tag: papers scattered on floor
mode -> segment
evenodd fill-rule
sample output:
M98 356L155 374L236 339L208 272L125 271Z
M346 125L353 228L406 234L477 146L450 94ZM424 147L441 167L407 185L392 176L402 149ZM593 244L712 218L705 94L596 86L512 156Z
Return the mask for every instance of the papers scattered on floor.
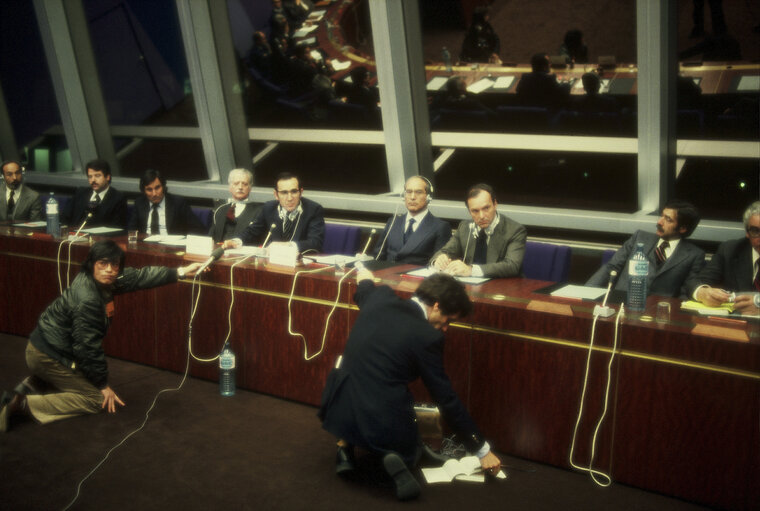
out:
M488 78L482 78L482 79L467 87L467 91L474 94L478 94L493 86L494 81Z

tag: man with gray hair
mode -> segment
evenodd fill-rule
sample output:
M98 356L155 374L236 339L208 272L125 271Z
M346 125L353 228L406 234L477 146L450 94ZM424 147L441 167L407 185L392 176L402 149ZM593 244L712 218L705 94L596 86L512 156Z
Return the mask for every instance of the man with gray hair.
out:
M743 218L745 237L721 243L711 260L703 269L696 278L687 284L694 299L709 306L716 306L728 302L733 302L735 310L743 314L754 315L760 314L760 201L755 201L745 211Z
M252 223L261 208L248 202L249 195L253 184L253 174L247 169L238 168L230 171L228 178L230 197L227 202L214 211L213 220L209 233L216 243L229 239L239 237L248 225Z

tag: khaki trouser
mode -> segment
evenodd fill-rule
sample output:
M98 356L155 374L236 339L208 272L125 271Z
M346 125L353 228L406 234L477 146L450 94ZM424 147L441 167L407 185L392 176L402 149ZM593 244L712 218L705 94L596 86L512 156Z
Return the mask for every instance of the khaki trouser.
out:
M27 401L29 410L35 419L43 424L84 414L92 414L100 412L103 401L103 396L100 390L87 380L80 371L74 371L64 366L54 359L41 352L28 341L26 349L26 362L32 373L54 386L59 392L41 395L27 395Z

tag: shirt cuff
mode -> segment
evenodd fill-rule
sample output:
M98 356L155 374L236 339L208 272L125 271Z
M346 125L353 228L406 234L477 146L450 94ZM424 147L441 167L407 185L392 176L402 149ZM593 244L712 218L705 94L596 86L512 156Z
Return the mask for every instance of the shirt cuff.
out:
M185 274L184 270L180 267L179 266L176 270L178 279L184 279L185 275Z
M475 454L475 455L480 459L486 456L490 451L491 450L490 445L486 440L483 445Z
M697 297L698 297L698 294L701 289L709 287L710 286L705 285L701 285L697 287L693 293L692 297L694 301L699 301Z
M483 277L484 274L481 266L479 265L472 265L471 276L474 277Z

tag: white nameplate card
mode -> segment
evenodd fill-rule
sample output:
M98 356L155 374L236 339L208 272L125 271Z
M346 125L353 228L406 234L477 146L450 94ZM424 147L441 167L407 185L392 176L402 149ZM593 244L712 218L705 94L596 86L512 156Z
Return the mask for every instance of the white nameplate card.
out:
M186 240L186 253L195 255L210 256L214 249L213 239L209 236L187 235Z
M269 247L269 263L289 267L296 267L298 256L298 251L297 247L292 245L289 243L272 243Z

